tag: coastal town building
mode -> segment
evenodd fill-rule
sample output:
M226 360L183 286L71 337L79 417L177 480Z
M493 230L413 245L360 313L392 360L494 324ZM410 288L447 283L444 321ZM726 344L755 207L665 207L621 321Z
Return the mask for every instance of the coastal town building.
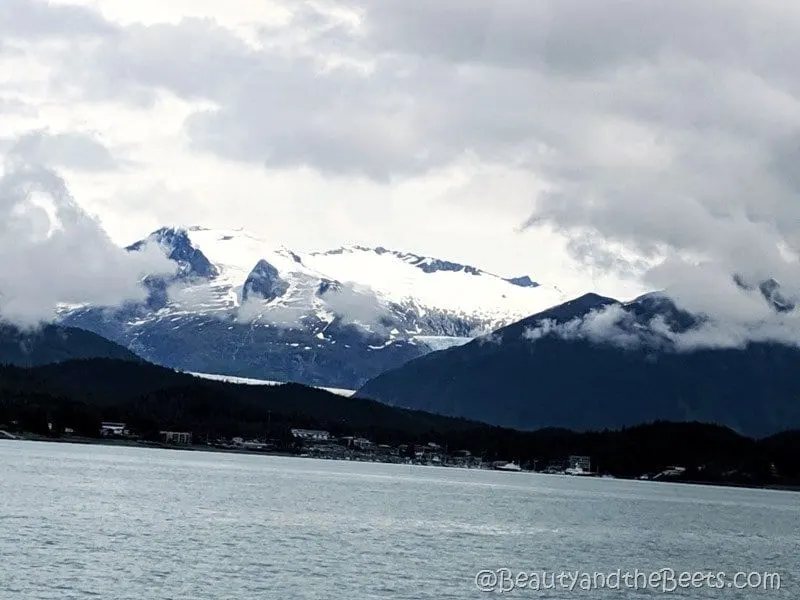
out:
M170 444L189 445L192 441L192 434L188 432L162 431L160 433L161 441Z
M580 469L586 472L591 471L591 461L590 457L586 456L576 455L571 455L568 459L568 469Z
M115 422L101 422L100 435L104 437L125 436L129 434L129 432L125 423Z
M331 441L331 435L328 431L322 430L315 430L294 428L290 430L293 437L298 440L320 442L324 442Z

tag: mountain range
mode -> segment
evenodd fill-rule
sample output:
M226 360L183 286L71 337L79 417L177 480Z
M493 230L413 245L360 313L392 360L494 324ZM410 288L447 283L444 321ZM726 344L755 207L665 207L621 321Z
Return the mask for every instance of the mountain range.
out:
M696 344L710 318L683 310L665 293L648 293L628 303L592 294L567 301L558 288L537 283L530 276L502 277L472 266L379 247L350 246L321 252L298 253L283 247L272 249L266 242L243 231L190 228L161 228L126 248L135 253L155 244L175 265L174 275L146 275L147 300L113 307L85 305L60 307L58 322L33 331L0 326L0 362L30 367L65 360L96 357L148 362L206 377L242 383L296 382L379 401L389 405L519 429L559 427L577 430L624 427L657 420L714 422L748 435L760 436L800 426L800 348L763 340L731 347ZM752 283L734 276L736 284L775 315L792 315L797 307L774 280Z
M590 294L528 317L464 345L429 354L376 376L358 391L357 396L377 399L391 405L468 418L501 426L523 429L554 427L582 430L623 427L658 420L714 422L749 435L761 436L800 426L800 348L765 341L732 348L705 346L686 348L680 342L704 323L704 318L682 311L665 294L651 293L626 303ZM761 285L760 291L776 312L790 309L788 301L777 293L774 285Z
M242 230L218 230L195 226L186 228L165 227L126 247L135 253L154 243L176 264L176 273L169 277L150 275L143 280L149 292L146 302L118 307L66 306L59 311L59 323L89 330L116 342L149 361L186 371L305 383L310 385L354 389L384 371L436 350L464 343L475 337L565 300L559 289L535 282L530 276L502 277L469 265L378 247L349 246L322 252L298 253L284 247L273 248L265 241Z

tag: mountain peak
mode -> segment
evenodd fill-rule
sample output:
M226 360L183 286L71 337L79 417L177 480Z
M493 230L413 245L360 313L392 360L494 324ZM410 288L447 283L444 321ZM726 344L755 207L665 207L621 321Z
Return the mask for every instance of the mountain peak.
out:
M516 286L530 288L539 287L540 284L534 281L529 277L529 276L525 275L520 277L508 278L504 280Z
M162 248L169 259L178 263L180 268L178 277L199 277L211 280L219 274L218 270L204 254L201 250L192 243L187 229L180 227L162 227L152 232L144 239L136 242L126 247L127 251L140 251L149 243L155 242Z
M257 295L267 301L271 301L283 295L288 289L288 283L281 278L277 269L264 259L260 259L250 272L244 284L242 291L242 300L245 301L253 295Z
M772 308L778 312L791 312L795 307L795 303L783 293L780 283L775 278L769 278L760 282L753 284L744 279L741 275L736 274L732 277L736 285L743 290L751 292L757 289L764 299L769 303Z

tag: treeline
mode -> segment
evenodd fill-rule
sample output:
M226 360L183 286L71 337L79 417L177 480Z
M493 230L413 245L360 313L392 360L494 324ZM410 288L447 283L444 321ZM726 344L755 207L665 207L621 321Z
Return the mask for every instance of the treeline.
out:
M525 432L488 426L480 423L391 407L365 399L348 398L296 384L277 386L249 386L206 380L147 364L93 358L33 368L0 367L0 426L45 435L59 435L68 427L77 435L97 437L101 421L122 421L145 438L157 439L160 429L191 431L197 440L239 437L270 439L289 445L291 427L328 429L335 435L356 435L389 444L437 442L452 452L465 449L488 460L515 460L540 469L571 454L589 455L599 471L625 477L657 472L676 464L687 468L684 479L756 484L773 483L791 484L800 482L800 432L788 432L756 441L726 428L710 424L657 422L621 430L579 433L556 428Z
M47 421L86 431L99 430L100 420L123 421L140 431L154 428L191 431L198 437L261 437L271 430L293 427L321 427L343 435L349 433L385 440L430 438L442 432L470 429L480 425L469 421L391 407L371 400L351 398L297 384L275 386L234 384L202 379L151 364L92 358L27 369L0 365L0 422L24 419L46 426Z

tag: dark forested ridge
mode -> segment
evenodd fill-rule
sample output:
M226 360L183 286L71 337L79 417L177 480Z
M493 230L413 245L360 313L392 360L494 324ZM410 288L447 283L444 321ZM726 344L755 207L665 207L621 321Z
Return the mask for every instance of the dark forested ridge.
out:
M549 333L534 338L529 333L546 322L562 325L616 303L611 299L588 295L496 331L492 336L418 358L376 377L359 390L358 395L373 398L392 405L473 419L511 428L530 429L555 426L578 430L616 429L656 420L716 422L752 436L765 436L790 428L800 428L800 348L770 343L753 343L744 348L709 348L686 351L650 345L627 347L585 338L569 338ZM647 330L647 324L657 315L679 330L692 326L691 317L679 311L668 300L649 295L624 306L629 315L628 335Z
M28 369L9 366L0 367L0 393L6 422L12 410L25 410L42 418L47 413L57 420L64 407L69 405L72 415L80 413L85 420L84 430L93 431L99 427L100 420L124 420L139 429L147 426L191 431L200 436L263 436L268 425L279 428L282 424L298 427L317 425L337 430L355 430L359 432L381 432L385 435L420 435L426 432L474 427L472 422L415 411L397 409L371 400L350 398L298 384L269 385L247 385L208 380L147 363L104 359L88 359L48 365Z
M764 439L754 440L717 425L659 422L612 431L578 433L561 429L514 431L470 421L392 407L366 399L349 398L296 384L276 386L252 386L205 380L149 364L106 359L88 359L30 368L0 367L0 427L58 437L68 427L77 435L97 437L101 420L124 421L146 439L156 439L159 429L191 431L197 439L238 436L286 441L291 427L322 428L336 435L360 435L383 444L409 444L435 442L449 449L467 450L488 460L518 460L525 466L540 469L571 454L589 455L599 471L625 477L658 472L676 464L687 467L683 479L758 485L791 485L800 480L800 432L787 432Z
M141 360L138 356L126 348L92 332L77 328L50 324L28 329L0 322L0 364L9 364L21 366L35 366L75 359L90 358L110 358L134 361Z

